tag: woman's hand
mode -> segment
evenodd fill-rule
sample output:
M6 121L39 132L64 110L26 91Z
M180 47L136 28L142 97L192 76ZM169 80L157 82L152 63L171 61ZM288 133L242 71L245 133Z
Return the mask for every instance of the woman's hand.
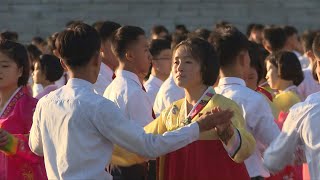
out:
M7 133L4 129L0 128L0 149L3 149L9 142L9 137L8 134L9 136L8 131Z
M231 120L233 116L233 111L229 110L230 109L224 110L219 109L221 108L215 108L210 111L212 112L208 112L200 117L198 121L197 121L199 125L200 131L201 132L203 132L214 128L218 128L230 125L231 124Z

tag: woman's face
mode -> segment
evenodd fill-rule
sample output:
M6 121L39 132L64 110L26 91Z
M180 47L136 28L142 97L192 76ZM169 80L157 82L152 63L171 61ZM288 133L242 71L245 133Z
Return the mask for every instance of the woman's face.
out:
M11 59L6 55L1 52L0 53L0 89L5 89L13 87L18 86L18 79L22 76L23 68L18 68L17 64Z
M272 89L278 89L279 87L279 80L280 80L278 76L278 69L272 64L268 61L266 63L267 72L266 77L268 83Z
M173 63L172 68L174 80L176 84L180 87L185 88L189 88L196 87L203 84L201 72L201 68L199 62L195 60L184 46L180 46L175 52L173 58Z
M34 70L32 74L33 82L36 84L42 84L45 79L45 76L43 72L41 71L40 64L39 62L35 62L34 65Z
M256 90L257 86L258 76L256 69L252 67L250 67L246 78L246 83L247 87L248 87L253 90Z

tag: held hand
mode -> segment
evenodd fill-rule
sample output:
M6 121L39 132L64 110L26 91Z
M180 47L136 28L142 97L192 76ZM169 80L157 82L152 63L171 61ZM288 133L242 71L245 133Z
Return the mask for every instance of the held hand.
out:
M231 124L231 119L233 116L233 111L229 110L222 110L219 108L214 108L211 112L207 112L206 114L201 116L199 120L197 122L199 126L200 132L206 131L214 128L220 125L227 124Z
M232 137L234 133L234 129L231 123L232 122L228 122L228 123L218 125L215 127L215 131L216 131L221 141L226 145L227 145L229 141Z
M1 128L0 129L0 149L5 147L9 142L8 133L6 131Z

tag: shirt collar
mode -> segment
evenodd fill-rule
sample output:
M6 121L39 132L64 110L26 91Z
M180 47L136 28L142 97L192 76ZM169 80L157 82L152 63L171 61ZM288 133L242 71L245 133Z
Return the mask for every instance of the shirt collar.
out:
M54 84L52 84L47 86L43 89L45 90L57 88L58 86Z
M140 85L141 87L142 85L137 75L136 74L129 71L123 70L117 70L116 72L116 76L119 77L120 77L120 76L124 78L133 80L134 81Z
M86 80L77 78L70 78L67 83L66 85L72 87L83 87L88 88L93 90L93 84Z
M238 85L246 86L246 84L244 80L240 78L234 77L222 77L224 78L220 78L218 86L227 85L237 84Z
M293 91L295 92L297 90L297 86L293 85L288 87L284 90L284 92Z
M160 87L162 85L163 81L156 77L152 75L150 75L148 81L152 81L154 83L158 86Z

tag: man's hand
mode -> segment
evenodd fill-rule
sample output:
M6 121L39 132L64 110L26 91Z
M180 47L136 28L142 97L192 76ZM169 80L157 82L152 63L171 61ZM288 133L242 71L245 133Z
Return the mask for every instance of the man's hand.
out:
M226 127L230 126L231 122L231 118L233 117L233 111L229 110L230 109L224 110L220 110L222 109L215 107L217 108L212 109L211 112L207 112L206 114L201 116L199 120L197 122L199 126L200 132L208 131L209 130L217 127L218 128L226 126Z
M9 142L9 140L8 133L4 130L1 128L0 129L0 149L4 148Z

